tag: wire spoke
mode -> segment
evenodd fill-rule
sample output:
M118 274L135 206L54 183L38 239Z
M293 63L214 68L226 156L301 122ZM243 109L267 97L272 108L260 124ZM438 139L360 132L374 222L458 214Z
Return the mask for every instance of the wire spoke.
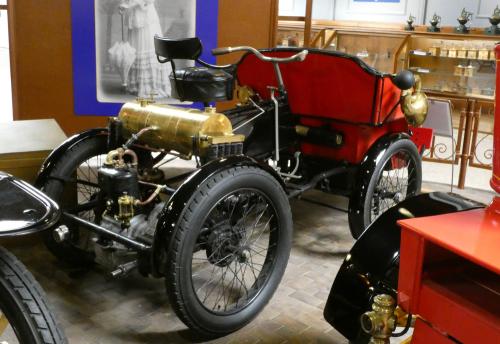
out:
M414 194L418 190L409 190L409 186L416 184L416 169L414 161L408 152L402 150L392 155L387 161L381 170L380 176L378 178L372 198L370 202L371 207L370 212L370 217L371 223L382 214L400 201Z
M191 265L191 276L194 290L199 301L204 307L213 312L220 313L233 312L245 307L265 284L269 277L278 246L276 242L278 228L276 210L267 197L260 191L252 189L243 189L232 192L219 200L208 213L202 224L198 239L194 247Z

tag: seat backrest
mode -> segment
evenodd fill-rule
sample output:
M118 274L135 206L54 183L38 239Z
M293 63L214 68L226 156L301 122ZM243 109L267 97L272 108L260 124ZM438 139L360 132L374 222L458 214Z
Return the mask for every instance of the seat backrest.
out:
M297 62L279 65L288 94L289 106L295 115L316 117L357 124L378 125L391 121L402 119L403 115L398 105L400 101L401 91L392 82L389 77L377 72L355 57L336 52L310 49L307 58L302 62ZM252 54L246 54L239 63L237 73L239 85L248 85L263 98L268 100L269 94L268 86L277 86L275 74L272 63L263 62ZM294 48L278 48L264 53L268 56L281 57L288 57L300 51Z
M434 135L446 137L453 137L452 114L452 106L450 100L429 99L429 108L426 120L421 127L433 129Z
M156 53L158 57L165 59L161 62L167 62L175 59L192 60L197 60L202 52L202 44L199 38L195 37L175 40L157 36L154 37L155 49Z

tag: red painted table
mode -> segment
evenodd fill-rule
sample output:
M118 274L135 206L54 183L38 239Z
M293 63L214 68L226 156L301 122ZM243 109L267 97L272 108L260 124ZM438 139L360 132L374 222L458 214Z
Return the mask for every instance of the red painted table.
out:
M402 226L400 268L398 291L399 305L407 312L418 315L422 318L417 321L412 343L451 343L451 338L463 343L500 343L500 206L500 199L496 198L489 208L479 209L444 215L403 220L398 223Z

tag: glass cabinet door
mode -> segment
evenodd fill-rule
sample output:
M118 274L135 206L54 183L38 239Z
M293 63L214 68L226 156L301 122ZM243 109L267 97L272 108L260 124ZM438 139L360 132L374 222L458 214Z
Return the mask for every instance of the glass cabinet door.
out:
M494 41L450 39L437 39L425 37L413 37L409 54L409 69L421 76L424 90L444 95L451 94L488 100L493 100L495 93L495 70Z
M356 56L361 59L374 68L382 72L389 73L394 73L402 69L404 65L407 44L409 36L403 33L391 35L389 34L379 34L375 36L373 33L363 32L347 32L337 31L336 49L341 52Z

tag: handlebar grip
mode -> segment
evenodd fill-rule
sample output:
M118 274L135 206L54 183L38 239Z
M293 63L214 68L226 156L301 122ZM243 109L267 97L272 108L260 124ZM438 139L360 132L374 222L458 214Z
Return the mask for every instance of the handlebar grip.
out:
M223 47L221 48L216 48L212 49L212 54L215 56L227 54L231 52L233 50L229 47Z
M303 62L306 58L309 52L308 50L302 50L301 52L294 56L296 56L296 61L301 62Z

